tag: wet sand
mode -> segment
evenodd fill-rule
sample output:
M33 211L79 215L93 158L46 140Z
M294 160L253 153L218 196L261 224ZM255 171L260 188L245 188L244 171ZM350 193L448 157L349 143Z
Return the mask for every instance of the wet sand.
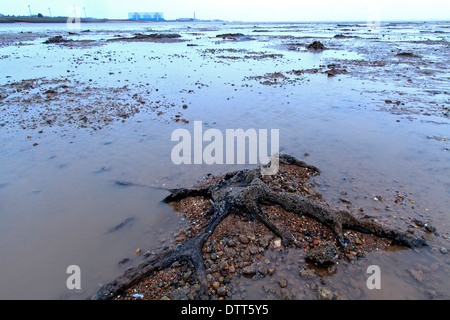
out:
M81 30L68 30L61 26L2 25L0 31L0 122L1 150L0 189L1 285L0 297L4 299L25 298L78 299L92 296L101 284L107 283L143 259L146 252L159 250L178 235L184 223L173 208L159 203L168 194L162 189L120 186L114 182L120 180L155 187L170 188L194 184L208 173L221 174L243 166L172 165L170 133L177 128L192 128L193 121L202 120L206 128L280 128L280 149L320 168L323 172L312 181L314 189L331 205L361 209L366 214L416 233L424 232L422 221L435 227L437 231L424 233L431 246L418 250L374 250L341 265L331 272L298 262L300 254L293 249L277 254L277 274L259 279L241 278L237 293L228 298L274 298L291 297L295 299L337 298L362 299L448 299L448 277L449 219L448 213L450 185L448 132L449 118L449 23L386 23L379 29L369 29L363 24L245 24L195 23L127 24L83 24ZM83 290L75 293L65 288L66 266L80 264ZM369 290L365 286L367 265L378 264L383 271L383 290ZM320 288L288 293L291 283L306 283L299 273L304 267L315 272L308 285L320 279ZM315 41L320 41L325 48L307 49ZM67 41L43 43L58 36ZM284 279L289 281L283 289L277 282ZM113 232L107 232L125 221L129 221Z

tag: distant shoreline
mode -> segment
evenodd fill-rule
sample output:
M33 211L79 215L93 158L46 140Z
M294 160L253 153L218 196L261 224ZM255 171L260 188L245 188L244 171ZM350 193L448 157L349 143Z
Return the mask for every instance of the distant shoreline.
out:
M160 20L162 21L142 20L118 19L96 18L80 18L80 23L102 23L111 22L115 23L120 22L153 23L176 22L210 22L233 23L260 23L265 24L276 23L280 24L297 23L305 23L309 24L320 23L333 23L356 24L363 24L367 22L363 21L270 21L228 21L217 19L210 20L188 19ZM67 23L69 17L41 17L33 16L35 17L19 16L0 16L0 24L5 23ZM450 22L449 20L414 20L410 21L398 20L386 20L382 23L415 23L438 22Z
M0 17L0 23L67 23L69 17L13 17L7 16L9 17ZM83 23L92 23L107 22L110 20L106 19L86 18L80 18L80 22Z
M0 23L67 23L69 17L18 17L4 16L0 18ZM176 22L225 22L221 20L193 20L187 19L165 20L158 21L146 20L141 20L119 19L110 19L102 18L104 19L92 18L80 18L80 23L93 23L116 22L126 22L149 23Z

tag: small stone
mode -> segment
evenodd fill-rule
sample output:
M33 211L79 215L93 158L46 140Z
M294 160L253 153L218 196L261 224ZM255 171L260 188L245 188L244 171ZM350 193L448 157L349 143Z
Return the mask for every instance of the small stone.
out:
M258 270L258 272L262 275L266 275L268 273L267 268L263 267L259 267Z
M248 237L244 235L240 235L239 238L240 242L243 244L248 244L249 242L249 241Z
M332 300L333 296L333 293L329 289L322 286L318 286L317 291L318 299L323 300Z
M278 248L281 247L281 240L282 239L278 238L274 240L274 248Z
M227 293L227 291L225 287L224 286L220 286L217 290L217 294L222 297L226 295Z
M278 281L278 283L281 288L285 288L287 286L288 282L286 279L282 279Z
M437 299L437 294L434 290L430 289L425 292L433 299Z
M300 276L307 279L310 279L315 277L315 273L314 270L310 269L303 269L301 270L300 271Z
M326 242L326 243L313 249L311 249L306 258L320 265L329 264L335 264L339 256L339 251L334 243L330 242Z
M413 278L419 282L422 282L423 280L423 276L422 271L417 271L413 269L410 268L406 270L411 274L411 275Z
M192 272L191 271L187 271L183 276L184 280L188 280L192 275Z
M213 282L212 287L215 288L213 289L217 291L220 287L220 283L218 281L214 281L216 282Z
M274 274L276 269L274 268L276 267L271 267L267 269L267 274L269 275L273 275Z
M251 276L256 274L256 268L252 265L250 266L246 266L248 267L243 268L242 272L244 275Z
M210 259L214 261L214 259L215 261L218 257L216 253L213 253L210 255Z
M442 254L447 254L448 252L448 250L446 248L442 247L441 246L440 251Z
M259 243L261 247L266 248L268 247L269 243L269 239L265 237L260 239L259 238Z

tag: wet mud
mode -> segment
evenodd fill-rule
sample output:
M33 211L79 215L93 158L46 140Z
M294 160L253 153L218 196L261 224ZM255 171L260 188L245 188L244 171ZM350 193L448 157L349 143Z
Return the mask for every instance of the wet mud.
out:
M203 188L218 183L228 169L204 166L184 168L170 166L170 133L177 128L190 128L194 120L202 120L206 128L267 127L283 128L281 148L300 159L302 155L323 171L318 176L313 170L293 170L287 165L275 176L261 180L276 192L302 196L313 202L321 201L338 210L351 211L361 221L374 221L427 243L426 248L393 244L392 239L345 228L338 238L334 229L305 214L295 214L280 205L261 203L260 208L272 228L244 215L227 215L200 248L205 280L199 278L195 263L179 259L109 297L115 299L194 299L200 297L214 299L448 299L449 198L448 129L450 112L449 27L443 23L384 23L379 29L357 24L141 24L89 24L89 29L69 30L51 26L32 27L7 24L0 29L0 63L4 66L0 79L0 129L3 167L0 182L1 209L6 219L0 229L5 231L0 282L18 291L1 292L1 297L45 295L54 298L87 298L125 272L200 235L207 226L205 215L214 205L208 197L197 195L160 206L170 187L189 186L204 175ZM30 288L21 277L11 277L23 254L43 264L42 270L53 268L54 253L79 252L79 259L93 264L84 292L75 294L56 284L52 275L41 276L49 291ZM57 228L35 223L58 221L64 202L74 209L68 219L83 227L86 214L97 219L85 236L91 244L74 241L77 232L68 227L61 239L61 247L48 249L42 234L52 234ZM367 289L367 266L376 264L382 268L384 291ZM109 207L107 213L91 204L103 199L114 199L131 198L123 205L130 209ZM169 208L182 227L173 231L174 223L161 219L144 222ZM61 194L55 184L63 182L62 174L79 188ZM34 226L11 235L8 231L18 224L12 214ZM24 248L21 239L37 234L30 242L44 248L39 257L35 257L36 248ZM24 266L17 274L28 274ZM47 203L61 203L53 209ZM27 214L41 208L35 216Z

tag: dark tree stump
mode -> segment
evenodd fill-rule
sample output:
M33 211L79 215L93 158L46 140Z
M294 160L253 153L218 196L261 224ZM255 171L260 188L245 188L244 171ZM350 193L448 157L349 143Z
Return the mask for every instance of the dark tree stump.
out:
M296 214L308 216L315 219L332 230L335 234L338 246L346 247L343 230L352 230L363 233L371 234L378 237L391 239L393 243L411 248L427 245L424 240L368 219L360 218L348 211L338 210L320 201L316 201L304 195L276 190L261 176L260 168L242 170L229 173L217 182L206 187L194 188L183 188L170 190L170 194L162 202L173 203L187 198L200 196L211 200L212 207L203 217L207 225L193 238L186 240L170 249L148 259L137 266L129 269L122 275L100 289L94 299L112 299L154 272L169 268L176 262L186 262L195 269L195 273L200 289L197 295L197 299L207 299L207 286L206 274L202 254L202 248L204 244L221 222L230 215L244 216L250 220L259 222L280 238L285 246L291 245L294 240L292 236L279 228L265 216L261 206L278 206L287 211ZM288 155L279 155L279 163L305 169L314 174L318 174L320 170Z

